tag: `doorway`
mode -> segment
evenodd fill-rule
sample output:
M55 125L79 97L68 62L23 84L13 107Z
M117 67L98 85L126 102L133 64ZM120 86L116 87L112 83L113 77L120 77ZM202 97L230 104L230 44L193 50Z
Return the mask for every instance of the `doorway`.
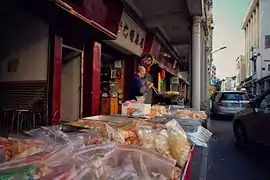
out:
M62 56L62 63L61 86L61 102L60 117L60 121L69 121L76 120L82 117L82 93L83 91L81 87L82 87L83 77L83 65L82 67L83 61L83 51L66 45L63 45Z

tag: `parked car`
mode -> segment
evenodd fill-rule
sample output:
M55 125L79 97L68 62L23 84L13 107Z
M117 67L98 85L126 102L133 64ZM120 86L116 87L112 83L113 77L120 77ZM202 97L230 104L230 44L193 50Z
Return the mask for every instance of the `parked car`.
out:
M270 89L264 93L260 96L258 96L255 100L250 102L248 107L245 110L235 114L233 121L233 126L234 134L236 141L240 148L241 147L245 147L248 143L249 142L254 142L261 143L266 145L270 145L270 133L269 135L270 127Z
M215 99L213 99L212 110L212 116L222 115L225 116L232 116L236 113L240 111L245 109L249 103L249 98L245 92L237 91L223 91L216 93Z

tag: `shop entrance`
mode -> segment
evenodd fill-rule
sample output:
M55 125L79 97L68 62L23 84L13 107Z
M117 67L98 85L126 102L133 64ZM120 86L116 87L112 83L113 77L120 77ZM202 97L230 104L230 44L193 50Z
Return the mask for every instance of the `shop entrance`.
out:
M60 121L67 121L76 120L82 117L82 82L83 74L82 61L82 57L83 51L67 45L63 45L62 54L62 63L61 86L61 104L60 117Z
M26 131L40 126L49 125L46 117L47 109L47 76L49 32L49 25L40 19L24 12L17 8L16 8L9 4L3 3L0 8L0 19L3 23L0 30L0 50L0 123L1 133L5 131L9 132Z

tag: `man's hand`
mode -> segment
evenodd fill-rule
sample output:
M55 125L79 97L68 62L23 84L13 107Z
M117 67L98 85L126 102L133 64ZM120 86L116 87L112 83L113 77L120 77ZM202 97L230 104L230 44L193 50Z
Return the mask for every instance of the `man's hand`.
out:
M148 87L149 89L153 87L154 84L151 82L148 84Z

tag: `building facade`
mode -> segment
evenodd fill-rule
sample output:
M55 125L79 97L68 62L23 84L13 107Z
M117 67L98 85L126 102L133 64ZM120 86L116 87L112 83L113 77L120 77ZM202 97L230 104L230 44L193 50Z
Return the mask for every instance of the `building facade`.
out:
M265 89L269 88L270 64L270 31L269 18L270 14L269 10L270 6L270 1L264 0L252 0L245 16L242 28L245 32L245 52L246 78L251 79L250 81L245 83L247 87L252 87L251 89L252 93L258 95L262 93Z
M244 55L239 55L241 56L237 57L236 62L236 86L241 89L241 85L245 79L246 77L246 72L245 59Z
M235 91L236 89L236 76L232 76L234 77L227 77L222 81L221 86L221 91Z

